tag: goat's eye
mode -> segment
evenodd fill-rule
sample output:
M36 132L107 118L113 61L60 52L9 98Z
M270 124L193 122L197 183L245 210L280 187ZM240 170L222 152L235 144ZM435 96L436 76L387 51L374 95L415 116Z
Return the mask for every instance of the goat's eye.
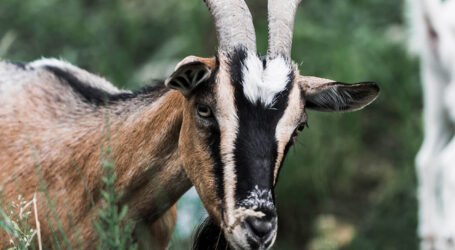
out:
M202 104L197 104L197 112L200 117L207 118L212 117L212 112L209 106Z
M294 138L298 136L298 132L296 131L294 131L292 135L292 138Z
M298 131L303 131L306 126L308 129L308 123L306 122L304 122L300 124L297 128Z
M299 125L294 131L292 135L293 138L297 137L299 132L303 131L305 127L309 127L308 126L307 122L304 122L300 124Z

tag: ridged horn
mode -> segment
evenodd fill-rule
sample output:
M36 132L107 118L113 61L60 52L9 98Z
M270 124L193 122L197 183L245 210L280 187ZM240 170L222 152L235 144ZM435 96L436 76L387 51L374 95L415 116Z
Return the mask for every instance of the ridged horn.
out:
M268 0L268 28L269 26L268 54L269 58L273 58L279 55L281 55L287 58L290 58L291 54L293 31L294 21L297 8L301 0Z
M251 14L246 4L243 0L204 0L215 22L218 40L220 49L224 51L228 51L237 46L241 45L247 48L248 50L256 52L256 37Z

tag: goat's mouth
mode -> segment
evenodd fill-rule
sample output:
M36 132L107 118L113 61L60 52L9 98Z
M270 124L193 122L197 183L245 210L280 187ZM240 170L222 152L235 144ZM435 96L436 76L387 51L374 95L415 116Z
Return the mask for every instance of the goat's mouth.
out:
M241 207L236 209L233 218L235 219L229 224L224 224L221 226L227 240L233 249L250 250L266 250L271 248L276 238L277 232L277 215L267 215L260 211L254 209L245 208Z

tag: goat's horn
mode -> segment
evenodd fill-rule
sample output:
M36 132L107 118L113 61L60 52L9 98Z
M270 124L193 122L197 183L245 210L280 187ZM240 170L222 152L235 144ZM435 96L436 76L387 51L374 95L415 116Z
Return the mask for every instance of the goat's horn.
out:
M268 0L268 15L269 37L268 55L271 59L277 56L277 55L281 55L287 58L291 56L292 41L294 21L297 8L301 0Z
M204 0L209 9L210 12L213 17L215 22L218 40L220 49L224 51L228 51L239 45L245 46L248 50L256 52L256 37L251 14L246 4L243 0Z

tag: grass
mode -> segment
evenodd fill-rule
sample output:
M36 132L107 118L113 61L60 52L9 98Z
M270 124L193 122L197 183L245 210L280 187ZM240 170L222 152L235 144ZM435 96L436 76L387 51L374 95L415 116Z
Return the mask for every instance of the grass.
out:
M104 171L104 176L101 178L105 188L101 191L102 197L101 203L104 205L98 210L98 219L93 224L99 239L97 249L107 249L118 250L137 249L132 240L133 224L126 222L127 206L123 206L119 207L117 203L120 195L115 191L114 185L116 178L113 161L107 160L103 160L101 165ZM5 232L8 236L10 244L8 250L43 249L40 231L40 218L38 218L37 203L36 195L30 200L25 200L22 195L18 195L17 200L10 203L4 207L0 207L0 232ZM53 233L52 246L58 249L71 249L67 236L62 228L53 228ZM55 206L52 202L48 202L49 207ZM108 149L107 154L111 153Z
M105 138L107 138L107 145L106 150L102 149L102 158L100 166L103 170L102 181L103 185L100 202L101 206L97 212L98 218L94 221L93 225L98 237L97 249L124 250L133 250L138 248L133 242L132 236L134 225L126 220L128 209L126 205L120 206L118 203L120 195L115 189L116 176L114 163L111 156L109 125L106 125L104 130ZM3 230L8 236L11 244L7 250L43 249L40 231L40 218L38 218L37 198L35 193L32 199L28 201L24 199L23 195L19 194L16 201L9 203L6 207L2 207L0 202L0 234ZM39 165L35 166L36 173L40 178L39 191L45 193L44 197L51 213L46 220L55 222L56 226L52 222L48 223L51 231L51 243L52 249L73 249L68 236L64 229L61 220L58 216L55 209L56 205L47 189L47 185L44 180ZM107 118L105 124L110 124Z
M134 228L132 224L125 221L128 209L126 205L119 208L118 203L119 195L115 190L115 186L116 176L113 162L109 160L111 152L109 148L106 152L107 157L102 161L102 166L105 173L102 179L105 188L101 192L102 198L104 205L99 212L99 220L94 225L99 237L99 242L97 248L101 250L104 249L122 250L129 249L136 249L137 247L133 244L132 237L133 230Z
M103 168L104 172L102 179L104 186L101 192L102 196L101 203L103 204L98 212L98 218L93 225L99 238L98 242L97 249L107 249L118 250L137 249L132 240L133 224L125 221L128 209L127 206L118 206L119 195L115 190L114 184L116 179L113 162L107 159L102 161L101 167ZM30 200L25 200L22 195L18 195L17 200L11 202L4 207L0 207L0 232L5 232L8 236L10 244L8 250L43 249L40 231L40 218L38 218L37 203L36 195ZM67 241L68 237L62 228L53 228L52 241L51 245L57 249L70 249L72 248ZM49 201L49 207L55 207L55 204ZM111 150L107 150L108 156Z
M34 248L32 245L34 239L36 239L38 249L41 250L42 248L40 232L40 225L37 211L36 200L36 195L34 195L32 200L28 201L25 200L22 195L18 195L17 200L10 203L9 208L5 211L0 207L0 229L3 229L7 234L9 238L10 246L7 250L20 250ZM30 218L34 218L36 225L34 229L29 223Z

